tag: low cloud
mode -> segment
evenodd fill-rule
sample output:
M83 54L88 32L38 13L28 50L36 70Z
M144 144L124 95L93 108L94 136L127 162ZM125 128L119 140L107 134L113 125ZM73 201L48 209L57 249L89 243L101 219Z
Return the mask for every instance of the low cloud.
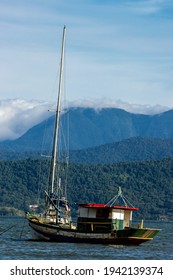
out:
M53 108L53 110L56 108L54 103L51 104L47 102L35 100L28 101L20 99L11 99L9 100L1 100L0 103L0 141L9 140L13 140L18 138L24 134L27 130L31 128L35 125L41 122L53 114L52 110L48 111L49 109ZM92 108L96 110L100 110L103 108L120 108L132 113L148 114L152 115L166 111L170 109L169 107L158 105L152 106L146 105L130 104L126 102L119 100L113 100L105 98L103 99L96 99L80 100L72 101L68 103L68 107L85 107Z
M0 133L0 141L7 140L7 139L12 140L17 138L24 134L28 129L39 123L43 120L50 116L50 113L48 113L48 109L50 108L50 104L49 106L48 103L39 101L31 100L33 101L26 101L19 99L15 99L11 100L4 100L0 101L0 128L1 126Z
M131 104L127 102L121 101L123 100L114 100L107 98L103 98L101 99L93 99L77 100L69 103L69 107L84 107L93 108L97 110L101 110L103 108L118 108L123 109L129 112L137 114L144 114L151 115L158 114L162 112L166 111L170 109L169 107L160 105L158 104L153 106L149 105Z

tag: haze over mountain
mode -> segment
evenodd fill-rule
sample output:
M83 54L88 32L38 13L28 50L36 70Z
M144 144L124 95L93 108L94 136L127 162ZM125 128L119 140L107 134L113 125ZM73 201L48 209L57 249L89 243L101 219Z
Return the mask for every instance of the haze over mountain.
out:
M173 109L156 115L147 115L130 113L122 109L110 108L106 108L95 111L93 108L71 108L62 115L62 123L65 123L66 117L69 119L69 146L70 150L86 149L86 148L98 146L119 141L133 137L142 137L165 138L163 139L173 138L173 127L172 123L173 115ZM54 124L54 116L53 116L28 130L22 137L12 141L5 141L0 143L0 150L6 149L16 151L40 151L42 149L46 150L50 148ZM47 131L45 135L45 126Z

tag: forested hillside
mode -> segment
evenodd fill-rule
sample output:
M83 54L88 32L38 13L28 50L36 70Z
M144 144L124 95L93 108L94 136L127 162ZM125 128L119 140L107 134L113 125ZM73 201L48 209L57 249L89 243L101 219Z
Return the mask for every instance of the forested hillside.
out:
M148 161L125 163L117 163L104 165L70 164L69 175L69 181L68 196L73 209L73 214L75 214L76 208L75 202L89 202L106 203L117 193L117 189L120 185L126 197L131 201L133 205L140 208L135 218L156 219L167 218L172 219L173 215L173 158L169 158L157 161L153 160ZM1 214L6 214L2 207L13 207L17 209L27 211L29 204L37 203L37 198L41 195L40 202L44 202L44 191L48 176L47 171L47 161L42 160L41 164L39 160L28 159L19 161L0 161L0 198ZM43 172L39 173L41 169Z
M128 139L118 142L111 143L92 148L85 149L74 151L70 151L70 161L72 162L97 164L111 163L126 161L127 162L131 161L135 161L155 159L160 159L169 157L173 156L173 139L164 139L140 137L136 137Z
M130 161L156 159L160 159L169 157L173 157L173 139L164 139L141 137L132 138L117 142L107 144L92 148L77 150L73 150L69 151L69 158L70 162L77 163L105 164L110 163L125 161ZM40 158L40 152L36 151L24 152L16 152L12 150L4 150L0 152L0 158L4 160L8 160L32 158ZM47 155L51 155L50 151L42 151L42 153Z

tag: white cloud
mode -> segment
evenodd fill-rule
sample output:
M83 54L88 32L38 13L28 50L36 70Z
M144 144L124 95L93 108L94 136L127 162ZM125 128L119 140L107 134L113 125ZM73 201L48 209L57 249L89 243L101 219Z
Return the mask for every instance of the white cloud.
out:
M134 12L145 15L156 14L162 11L163 10L173 6L171 2L173 0L140 0L138 1L129 1L129 5Z
M104 97L106 98L96 99L92 99L78 100L71 102L70 101L68 107L84 107L93 108L96 110L100 110L103 108L118 108L123 109L129 112L137 114L145 114L152 115L156 114L169 110L170 108L166 106L158 105L160 104L152 106L148 104L143 105L137 104L132 104L125 102L121 100L114 100Z
M48 109L51 107L46 102L36 101L34 100L30 101L26 101L19 99L12 99L10 100L4 100L0 101L0 140L1 141L9 139L15 139L19 137L23 134L30 128L50 116L50 113L48 113Z

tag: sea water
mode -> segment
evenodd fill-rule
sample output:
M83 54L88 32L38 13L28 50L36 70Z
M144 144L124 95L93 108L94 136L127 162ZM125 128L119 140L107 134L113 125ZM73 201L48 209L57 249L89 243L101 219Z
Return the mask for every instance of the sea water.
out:
M3 260L173 260L173 221L146 221L144 225L147 227L157 228L161 229L160 233L151 241L142 244L138 246L132 246L92 244L61 243L34 241L31 240L31 234L26 218L6 217L0 217L0 259Z

